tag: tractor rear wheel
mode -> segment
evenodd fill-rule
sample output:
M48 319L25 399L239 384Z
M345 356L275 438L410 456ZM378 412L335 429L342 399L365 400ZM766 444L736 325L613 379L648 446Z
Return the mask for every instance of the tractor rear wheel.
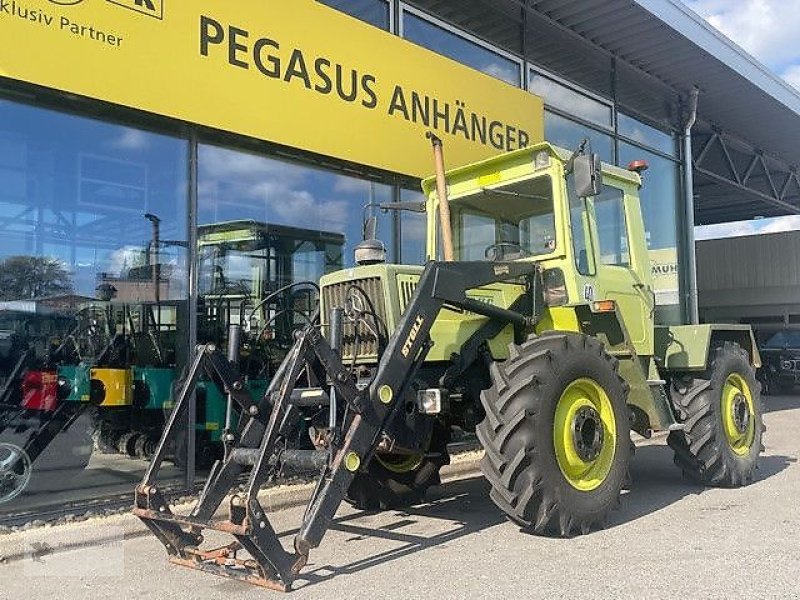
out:
M569 536L603 526L610 511L618 505L621 490L628 476L628 465L631 452L629 410L626 403L628 387L618 373L618 361L605 352L602 343L593 337L574 333L550 332L537 337L533 336L521 345L511 345L509 360L491 366L492 386L481 395L486 417L476 431L486 452L480 467L491 484L491 498L512 520L528 531L539 534Z
M345 500L352 505L362 510L384 510L408 506L422 502L428 489L432 486L440 484L440 468L450 462L447 446L449 439L449 430L437 420L427 452L411 455L390 454L386 455L375 454L364 471L357 473L348 490Z
M713 350L710 365L705 372L674 377L671 384L671 397L678 420L684 425L684 430L670 432L667 442L674 451L674 461L686 476L703 484L724 487L736 487L748 484L753 480L759 455L762 450L762 434L764 430L759 384L747 353L736 343L727 342Z

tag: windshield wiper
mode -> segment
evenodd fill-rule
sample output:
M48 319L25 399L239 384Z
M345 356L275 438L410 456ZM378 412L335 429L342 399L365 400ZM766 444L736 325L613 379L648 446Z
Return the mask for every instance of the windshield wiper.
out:
M498 189L493 189L482 187L480 189L483 194L492 193L528 199L550 201L553 199L547 196L528 194L521 193L508 190Z

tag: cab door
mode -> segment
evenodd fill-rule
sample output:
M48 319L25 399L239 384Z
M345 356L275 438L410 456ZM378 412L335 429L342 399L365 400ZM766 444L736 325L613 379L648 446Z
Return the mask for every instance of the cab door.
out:
M647 253L641 214L635 193L626 194L624 188L616 186L612 180L603 186L603 191L588 202L592 216L592 230L597 271L595 300L610 299L615 301L636 351L640 354L649 355L653 354L653 322L654 296L652 291L649 260Z

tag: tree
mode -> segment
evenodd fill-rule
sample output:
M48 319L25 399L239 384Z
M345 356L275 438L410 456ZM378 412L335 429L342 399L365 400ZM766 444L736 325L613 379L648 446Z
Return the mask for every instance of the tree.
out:
M16 300L31 299L61 294L67 294L73 292L73 285L70 274L61 262L55 258L39 256L20 255L11 256L0 262L0 300Z

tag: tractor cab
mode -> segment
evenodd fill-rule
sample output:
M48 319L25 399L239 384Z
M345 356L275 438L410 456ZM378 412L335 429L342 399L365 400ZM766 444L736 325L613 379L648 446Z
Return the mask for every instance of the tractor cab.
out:
M548 328L557 327L562 319L574 319L575 311L558 310L562 307L582 305L595 312L620 312L629 339L638 354L653 354L653 312L655 299L638 193L641 182L639 173L599 162L591 155L575 155L546 143L540 144L447 172L455 261L535 261L542 267L548 311L543 323ZM427 198L427 258L432 259L440 255L439 206L433 177L422 182Z

